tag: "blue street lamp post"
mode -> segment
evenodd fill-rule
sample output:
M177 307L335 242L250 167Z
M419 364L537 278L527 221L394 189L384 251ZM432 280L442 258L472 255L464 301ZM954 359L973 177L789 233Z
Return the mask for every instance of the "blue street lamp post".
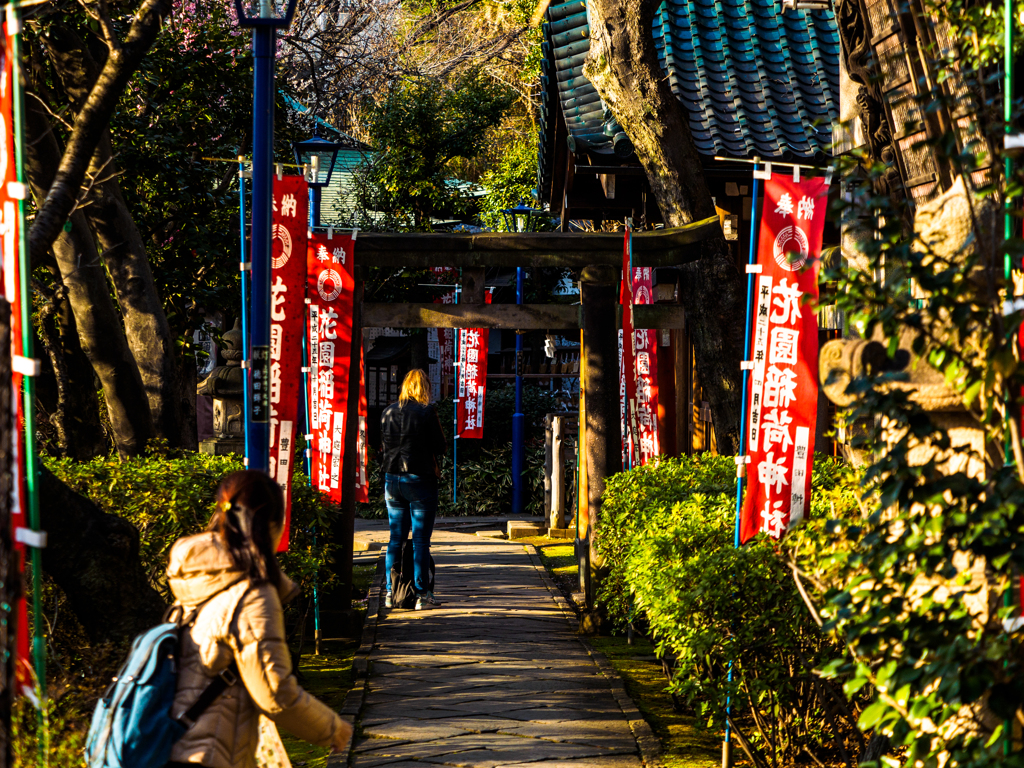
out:
M246 457L249 469L269 470L269 386L270 304L273 146L274 140L274 71L277 29L289 27L297 0L260 0L254 7L250 0L233 0L240 26L253 28L254 80L253 116L251 275L251 299L250 348L247 352L251 398L247 405L251 426L246 435Z
M512 481L512 515L519 515L523 513L525 504L523 484L523 469L525 462L525 417L522 404L523 364L522 333L517 331L516 340L515 377L515 410L512 422L512 459L511 463ZM521 202L517 207L502 211L507 231L512 232L533 232L543 212L529 207ZM516 279L516 303L520 306L523 302L523 269L517 266Z
M330 184L338 152L342 145L318 136L318 124L315 124L313 137L304 141L295 143L293 149L297 165L309 167L308 182L310 190L309 222L311 231L321 225L321 208L322 190Z

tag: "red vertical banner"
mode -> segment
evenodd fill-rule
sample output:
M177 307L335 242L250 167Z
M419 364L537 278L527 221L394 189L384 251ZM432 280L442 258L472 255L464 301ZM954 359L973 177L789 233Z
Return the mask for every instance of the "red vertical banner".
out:
M741 542L745 542L762 531L777 539L809 512L812 462L816 424L818 333L816 311L818 292L817 278L827 200L827 185L822 177L798 182L787 176L774 176L766 182L758 245L758 266L751 332L752 344L749 401L745 426L748 453L747 482L741 515Z
M354 236L314 232L310 237L307 260L307 299L309 303L308 325L310 374L309 379L310 426L313 437L311 470L313 486L336 503L341 503L341 471L345 440L351 346L354 280L353 269Z
M358 434L357 443L356 488L355 501L365 503L369 502L369 484L367 468L368 457L367 452L368 441L367 436L368 406L365 384L366 377L365 368L365 351L361 342L360 345L359 395L358 400Z
M27 300L21 294L19 276L20 264L18 202L25 192L17 180L14 140L13 89L14 78L13 41L4 22L3 74L0 78L0 226L3 254L2 273L5 296L11 307L12 356L24 359L23 328L21 319L22 301ZM11 525L15 551L21 571L25 568L26 546L17 539L17 529L28 527L27 509L25 419L23 393L23 368L14 361L12 376L12 400L10 404L14 428L12 432L12 471ZM34 696L35 683L31 653L26 596L20 595L14 608L17 637L15 644L17 693Z
M489 329L459 329L459 364L457 372L457 435L461 438L482 438L484 417L489 336ZM491 303L491 291L485 293L485 303Z
M303 176L281 176L273 179L273 200L271 260L270 396L270 451L269 474L283 490L285 501L285 528L278 552L286 551L289 544L291 491L296 437L298 430L298 404L301 387L303 317L304 311L308 210L308 185Z
M632 353L634 368L635 411L633 433L636 444L632 452L642 466L660 454L657 422L658 405L657 350L657 331L648 329L633 329ZM633 269L633 305L653 304L653 287L652 268L647 267Z
M619 337L620 401L620 416L622 428L622 452L624 469L628 469L639 464L637 427L636 418L636 385L634 357L635 343L632 312L633 300L631 273L631 228L627 222L624 239L622 277L620 285L620 301L622 316Z
M438 361L441 383L441 391L433 393L434 399L439 399L445 395L449 373L454 367L455 328L439 328L438 333L438 340L439 354ZM434 299L434 303L453 304L457 303L457 295L455 290L451 290Z

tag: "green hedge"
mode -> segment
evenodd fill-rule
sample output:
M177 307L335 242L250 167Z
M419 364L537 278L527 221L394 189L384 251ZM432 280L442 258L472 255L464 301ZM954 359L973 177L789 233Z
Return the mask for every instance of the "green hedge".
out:
M84 463L44 456L45 465L74 490L90 498L105 512L127 518L140 531L140 556L153 584L169 600L165 573L170 548L178 538L204 530L213 511L214 494L219 483L226 475L244 468L240 456L211 456L200 453L165 453L154 451L143 457L123 459L114 456L100 457ZM283 570L309 594L318 571L321 586L329 586L333 576L331 567L334 546L330 539L330 522L341 511L311 488L305 474L296 466L293 484L289 551L279 556Z
M672 671L669 689L710 728L724 730L727 697L747 736L780 759L791 761L806 746L825 758L832 747L825 743L827 734L852 730L838 723L825 727L831 691L812 672L840 650L821 633L800 597L787 562L779 554L777 544L763 534L740 549L733 548L735 516L735 466L732 457L701 456L668 460L616 475L608 480L597 544L607 569L597 596L613 621L621 626L629 622L648 633ZM827 517L855 506L850 470L838 461L818 458L813 471L812 519Z

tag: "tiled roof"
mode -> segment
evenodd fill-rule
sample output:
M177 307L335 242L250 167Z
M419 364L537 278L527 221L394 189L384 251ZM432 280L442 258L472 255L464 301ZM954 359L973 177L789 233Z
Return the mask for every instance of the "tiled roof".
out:
M688 112L690 127L699 152L705 156L777 159L823 159L830 154L832 123L839 118L839 38L833 11L782 10L780 0L664 0L655 19L653 33L660 61L675 93ZM570 145L594 153L629 157L632 147L589 81L581 73L590 42L585 0L573 0L550 5L545 26L544 89L541 126L541 175L550 174L555 116L551 109L559 103L570 137Z

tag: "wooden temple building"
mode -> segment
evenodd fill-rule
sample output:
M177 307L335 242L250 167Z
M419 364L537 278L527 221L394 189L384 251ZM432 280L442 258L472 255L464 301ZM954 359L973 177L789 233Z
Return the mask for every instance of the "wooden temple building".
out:
M740 272L748 256L752 215L752 160L798 164L823 171L831 162L832 131L839 118L840 46L835 14L830 10L784 10L777 0L665 0L655 18L653 34L661 63L673 90L688 113L690 129L728 241ZM591 43L586 0L551 3L544 26L543 90L540 122L538 184L539 198L561 222L564 232L578 227L606 231L630 216L639 230L661 227L662 218L630 141L582 70ZM659 433L663 452L673 455L716 449L710 411L695 370L693 344L685 326L659 333ZM686 278L680 270L664 268L654 271L655 297L659 303L675 304L677 280ZM826 243L839 243L835 226L826 231Z

